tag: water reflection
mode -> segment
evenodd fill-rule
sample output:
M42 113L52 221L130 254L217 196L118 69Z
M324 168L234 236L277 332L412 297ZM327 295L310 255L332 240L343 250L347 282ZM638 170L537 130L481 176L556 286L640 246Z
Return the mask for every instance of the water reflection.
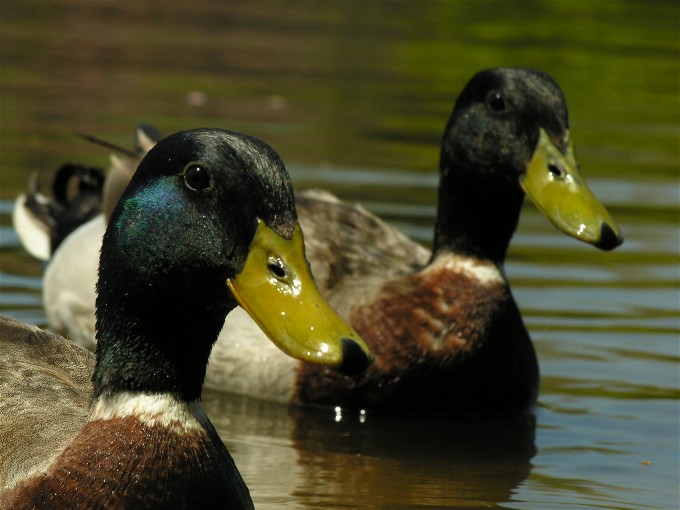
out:
M374 504L394 507L411 505L445 507L484 501L492 503L509 500L512 492L529 474L531 467L530 460L535 452L534 437L535 420L533 415L510 419L487 421L441 420L368 416L364 423L355 416L344 416L339 423L330 412L296 410L294 435L301 465L307 477L299 492L303 494L321 490L323 497L329 508L337 508L363 497L371 498Z
M0 196L10 200L24 188L31 171L49 173L69 159L102 166L107 155L73 136L74 130L95 134L127 146L131 127L146 120L169 132L203 125L227 127L262 137L276 148L293 171L295 186L328 188L350 201L359 200L424 243L431 243L439 139L456 94L473 71L496 64L540 67L557 78L567 97L574 139L585 176L626 234L626 243L616 253L597 254L556 233L530 205L525 208L506 269L538 351L543 375L536 438L537 456L509 451L509 463L485 453L483 463L461 442L476 430L390 422L369 415L363 425L320 412L291 416L286 408L246 400L206 398L210 412L250 486L258 509L415 507L496 506L543 510L562 507L675 508L678 500L678 302L678 212L679 110L677 1L565 2L560 0L464 2L441 1L401 2L382 1L310 2L128 2L43 1L3 2L0 30L1 93L0 110ZM8 217L10 202L0 201L0 310L38 325L45 323L41 302L41 266L18 248ZM410 492L410 505L399 498L400 485ZM192 90L205 94L200 102L186 100ZM359 499L346 477L362 487ZM485 449L484 433L474 448Z
M331 409L291 408L208 392L205 397L206 410L231 448L246 481L251 470L258 472L256 483L250 487L255 499L259 497L266 504L274 504L282 494L268 494L269 489L290 487L290 495L304 508L362 508L362 500L371 508L404 508L410 506L455 507L496 503L510 500L513 492L531 471L531 459L535 453L535 417L532 413L510 418L490 420L455 420L412 417L396 417L338 411ZM276 482L268 487L266 472L276 466ZM267 451L253 454L254 447Z

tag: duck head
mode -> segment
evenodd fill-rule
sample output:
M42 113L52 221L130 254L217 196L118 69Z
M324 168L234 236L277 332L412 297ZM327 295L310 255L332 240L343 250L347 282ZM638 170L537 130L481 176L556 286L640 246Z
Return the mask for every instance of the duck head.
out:
M591 192L579 172L570 135L566 102L558 84L547 74L531 69L497 68L479 72L468 83L457 100L443 138L440 168L440 215L445 218L438 226L436 244L461 244L463 248L478 244L479 239L469 239L460 229L482 227L496 231L502 240L495 246L480 247L493 259L502 259L517 222L524 194L561 230L567 234L604 250L610 250L621 244L622 238L619 228L608 213ZM478 224L459 227L457 232L455 224L464 213L481 215ZM459 201L458 205L448 206L449 201Z
M354 330L333 312L316 289L305 258L303 239L296 215L292 185L281 159L273 149L256 138L217 129L200 129L175 134L160 141L142 161L112 215L103 242L97 291L97 367L94 378L96 395L104 391L172 392L188 400L199 397L210 350L220 331L227 313L240 303L280 348L293 357L354 372L366 369L373 356Z

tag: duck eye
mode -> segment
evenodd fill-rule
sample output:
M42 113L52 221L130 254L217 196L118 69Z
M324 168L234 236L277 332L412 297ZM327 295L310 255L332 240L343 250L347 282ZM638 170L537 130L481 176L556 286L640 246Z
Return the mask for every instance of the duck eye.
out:
M270 258L268 262L267 267L270 273L275 277L279 279L283 279L287 277L287 272L281 260L274 258Z
M492 91L487 97L487 103L490 109L493 111L499 112L505 110L506 104L502 94L500 91Z
M191 189L197 191L209 188L211 184L211 180L209 172L204 166L197 164L190 164L186 169L184 173L184 180L186 185Z

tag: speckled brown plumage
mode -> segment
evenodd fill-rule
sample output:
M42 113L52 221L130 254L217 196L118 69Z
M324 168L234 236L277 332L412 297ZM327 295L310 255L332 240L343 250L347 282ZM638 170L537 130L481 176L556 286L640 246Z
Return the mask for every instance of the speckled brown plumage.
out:
M306 253L311 264L316 282L322 291L336 289L344 283L368 276L374 278L386 279L413 273L425 265L430 257L429 251L359 205L343 202L330 193L319 190L307 190L296 194L296 202L298 217L304 233Z
M421 410L436 414L438 409L447 414L454 410L464 413L499 413L528 406L535 397L538 374L533 348L506 282L492 282L481 286L473 276L444 267L437 270L430 269L385 283L367 303L356 303L349 316L351 323L367 342L376 356L376 362L361 376L354 378L341 375L334 371L309 365L302 366L299 375L297 401L301 403L385 409L408 412ZM507 337L498 340L504 329L508 330Z
M109 510L141 508L204 509L233 509L252 508L252 504L243 507L243 501L249 501L248 491L234 466L233 461L214 430L182 432L160 425L150 426L131 416L125 418L89 421L76 438L55 460L47 472L24 480L8 498L7 508L38 509L91 510L104 507ZM232 467L225 471L225 463Z
M6 317L0 317L0 412L0 473L0 505L1 509L3 487L13 484L13 478L46 461L57 451L63 448L77 434L87 419L92 393L91 379L94 366L94 354L57 335ZM60 423L59 427L49 426L53 423Z

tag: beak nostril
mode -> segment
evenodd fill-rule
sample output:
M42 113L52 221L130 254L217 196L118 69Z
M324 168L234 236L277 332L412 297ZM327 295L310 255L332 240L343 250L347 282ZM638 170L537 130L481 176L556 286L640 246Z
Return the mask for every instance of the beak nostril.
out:
M287 272L282 261L278 259L271 258L268 262L267 267L270 273L274 276L279 279L283 279L287 277Z
M564 173L562 168L558 165L551 162L548 166L548 171L555 177L559 178L563 177Z
M357 375L366 370L374 360L369 357L358 343L351 339L343 338L341 342L342 343L343 359L342 365L338 369L341 373L348 375Z

